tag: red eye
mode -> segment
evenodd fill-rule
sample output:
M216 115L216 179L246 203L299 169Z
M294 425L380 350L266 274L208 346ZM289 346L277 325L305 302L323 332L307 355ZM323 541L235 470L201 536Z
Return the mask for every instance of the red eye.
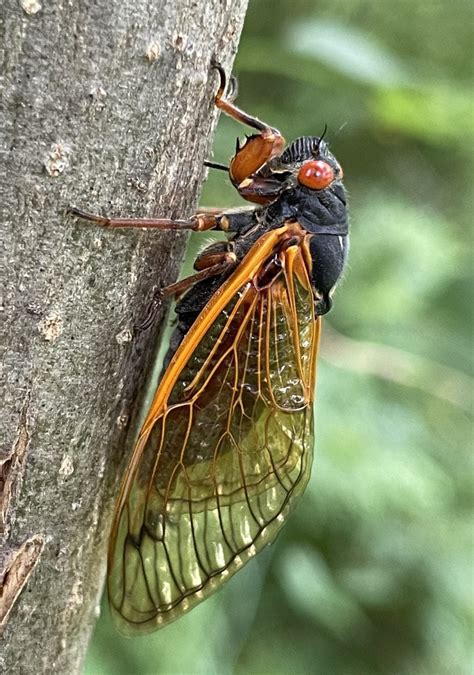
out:
M298 173L298 182L307 187L313 189L319 190L327 188L335 178L334 169L328 164L321 160L311 160L302 165Z

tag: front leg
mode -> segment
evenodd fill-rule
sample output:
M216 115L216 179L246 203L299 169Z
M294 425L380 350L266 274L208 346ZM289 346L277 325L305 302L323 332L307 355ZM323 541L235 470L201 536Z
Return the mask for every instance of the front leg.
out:
M262 169L272 158L281 154L285 145L285 140L279 131L255 117L248 114L239 108L231 101L224 97L227 82L224 68L215 62L214 67L218 70L220 77L220 85L215 98L215 105L232 118L261 132L247 137L245 144L241 147L237 140L236 153L230 163L229 174L234 185L245 199L262 203L262 195L254 193L250 190L241 191L240 185L248 179L252 179L256 173ZM271 201L269 197L266 201Z

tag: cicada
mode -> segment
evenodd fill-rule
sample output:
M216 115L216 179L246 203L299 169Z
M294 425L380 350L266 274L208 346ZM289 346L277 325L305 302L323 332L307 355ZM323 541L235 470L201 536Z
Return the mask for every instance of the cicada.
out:
M196 258L194 275L167 288L165 292L179 297L176 305L177 323L157 390L138 437L115 510L108 560L108 590L112 614L119 631L129 635L148 632L169 624L216 591L253 556L276 537L305 488L310 477L314 441L313 412L317 357L322 315L330 310L332 293L343 271L348 251L348 222L341 168L322 137L304 136L287 145L279 131L238 108L226 93L227 83L223 68L215 63L220 79L215 105L234 119L256 130L237 149L228 167L208 161L208 166L225 169L237 191L253 206L232 210L204 209L188 220L108 218L70 209L73 214L107 227L138 227L203 231L212 229L226 232L228 239L211 245Z

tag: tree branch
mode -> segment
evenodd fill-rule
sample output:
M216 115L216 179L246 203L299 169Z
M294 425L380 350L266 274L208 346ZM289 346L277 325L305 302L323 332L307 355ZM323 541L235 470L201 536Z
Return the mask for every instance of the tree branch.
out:
M6 149L0 181L2 272L2 326L0 359L4 407L0 451L0 500L3 535L1 614L9 617L1 643L1 671L15 673L74 673L80 670L102 589L106 544L113 501L128 455L135 410L155 349L159 325L132 339L132 326L143 321L154 287L175 280L185 243L181 234L153 232L112 232L78 223L64 215L68 203L116 215L190 216L196 204L216 116L212 103L217 80L209 65L215 52L229 70L240 33L247 0L159 1L155 0L61 3L44 3L40 0L5 0L0 9L2 92L1 147Z

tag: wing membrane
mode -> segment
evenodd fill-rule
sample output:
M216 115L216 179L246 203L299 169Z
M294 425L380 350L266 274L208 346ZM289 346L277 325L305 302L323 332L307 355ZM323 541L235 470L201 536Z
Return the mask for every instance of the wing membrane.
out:
M120 630L128 634L151 631L173 620L213 592L263 546L273 540L285 520L295 498L303 491L310 474L313 447L312 406L319 324L314 315L314 299L302 246L292 246L281 253L283 272L270 286L258 291L252 280L286 229L282 228L261 237L225 285L216 293L175 354L163 378L135 449L130 470L119 499L109 557L109 594L114 617Z

